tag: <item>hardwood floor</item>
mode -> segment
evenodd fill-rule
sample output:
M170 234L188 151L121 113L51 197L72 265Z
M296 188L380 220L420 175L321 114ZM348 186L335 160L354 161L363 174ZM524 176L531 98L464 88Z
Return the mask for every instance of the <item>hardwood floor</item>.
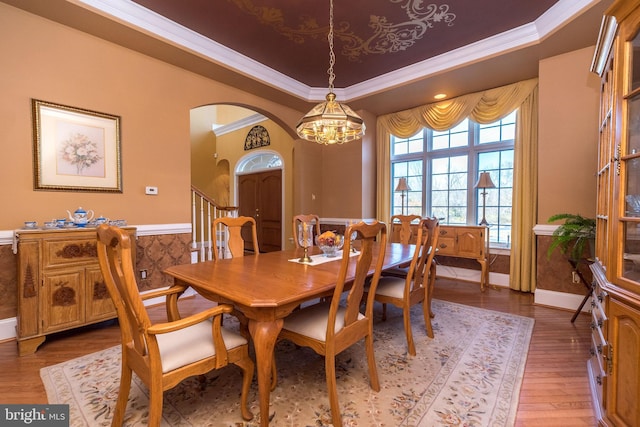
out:
M572 312L533 305L533 294L517 292L502 288L498 289L490 288L480 294L478 284L437 279L434 297L442 300L535 318L535 324L527 360L515 426L596 426L588 383L586 366L590 344L590 315L579 315L574 324L570 322ZM115 321L49 337L34 355L19 357L15 341L0 343L0 403L47 403L45 392L39 376L40 368L107 348L119 344L119 330ZM199 297L181 301L181 313L187 314L200 310L211 303ZM158 320L162 318L163 306L150 308L150 315Z

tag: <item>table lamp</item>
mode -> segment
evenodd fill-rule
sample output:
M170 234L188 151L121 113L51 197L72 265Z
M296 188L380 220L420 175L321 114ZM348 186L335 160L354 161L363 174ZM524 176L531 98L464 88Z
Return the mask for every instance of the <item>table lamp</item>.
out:
M397 186L395 189L395 192L401 192L401 196L402 200L401 205L401 214L405 215L404 208L404 202L406 194L405 195L406 192L411 190L412 189L408 186L407 179L404 177L400 177Z
M483 197L482 214L482 219L479 224L480 225L488 226L489 225L485 217L486 199L487 192L486 189L489 188L495 188L495 184L492 181L490 174L487 172L481 172L475 187L484 190L480 193Z

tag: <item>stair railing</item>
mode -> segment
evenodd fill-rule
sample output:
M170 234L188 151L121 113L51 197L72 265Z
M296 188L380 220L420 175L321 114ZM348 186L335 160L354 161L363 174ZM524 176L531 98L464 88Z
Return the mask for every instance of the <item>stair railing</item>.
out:
M208 260L213 260L212 250L224 250L226 238L221 230L216 230L213 236L212 223L215 218L229 216L237 216L238 207L228 206L221 206L203 192L193 185L191 187L192 199L192 250L197 256L197 260L192 260L196 262Z

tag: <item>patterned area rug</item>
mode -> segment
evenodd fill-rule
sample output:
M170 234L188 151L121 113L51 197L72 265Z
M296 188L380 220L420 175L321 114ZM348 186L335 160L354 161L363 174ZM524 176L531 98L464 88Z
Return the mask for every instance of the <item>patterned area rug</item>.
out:
M412 318L417 357L407 356L401 311L389 306L387 322L377 320L374 326L376 356L381 386L378 394L370 389L363 343L345 351L337 357L337 382L344 426L513 426L534 319L434 300L434 339L429 339L425 333L420 307L414 307ZM71 426L88 426L109 425L119 386L120 347L109 349L42 369L41 374L50 404L70 404ZM331 419L326 387L323 359L309 349L296 347L287 342L277 344L278 387L271 395L271 426L331 426ZM252 427L258 425L257 383L252 384L250 406L255 416L252 422L243 422L239 408L241 373L234 365L208 375L204 386L195 379L188 379L164 394L164 426L211 426ZM134 375L125 426L146 426L147 388Z

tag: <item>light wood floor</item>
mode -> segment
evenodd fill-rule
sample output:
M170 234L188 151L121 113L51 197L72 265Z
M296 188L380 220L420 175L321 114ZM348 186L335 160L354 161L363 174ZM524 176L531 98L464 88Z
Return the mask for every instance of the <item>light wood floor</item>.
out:
M574 324L570 322L572 312L542 307L533 305L533 295L504 289L488 289L484 294L480 292L477 284L437 279L435 298L483 308L535 318L535 324L525 371L517 414L516 426L597 426L592 409L586 366L590 344L590 315L579 315ZM39 376L40 368L113 346L119 343L119 331L116 322L98 325L48 338L35 354L18 357L15 341L0 343L0 403L25 403L40 404L47 403L44 389ZM208 301L195 297L183 301L180 309L184 315L210 305ZM150 309L152 317L160 318L163 307L154 307Z

